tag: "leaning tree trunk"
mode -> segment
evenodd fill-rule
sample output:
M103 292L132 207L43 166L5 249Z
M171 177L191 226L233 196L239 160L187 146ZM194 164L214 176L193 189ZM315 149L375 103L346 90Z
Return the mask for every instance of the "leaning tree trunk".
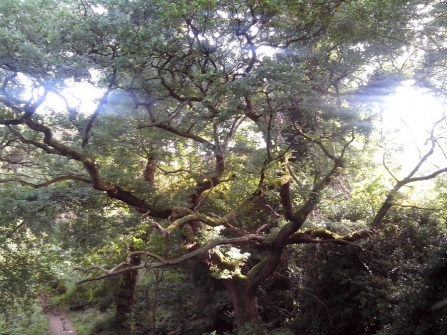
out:
M132 271L124 272L121 276L120 280L119 291L116 298L116 307L115 320L117 327L119 327L121 331L130 331L130 324L129 319L132 315L134 302L134 298L136 289L137 282L138 270L134 270ZM141 260L138 255L136 256L132 256L131 259L130 266L139 265Z

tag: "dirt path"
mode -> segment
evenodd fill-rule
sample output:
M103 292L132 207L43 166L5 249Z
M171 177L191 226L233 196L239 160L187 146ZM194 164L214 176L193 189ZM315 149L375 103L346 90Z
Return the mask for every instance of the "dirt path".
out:
M48 312L45 314L49 321L51 329L51 335L78 335L73 325L68 318L66 312L58 310L58 311Z

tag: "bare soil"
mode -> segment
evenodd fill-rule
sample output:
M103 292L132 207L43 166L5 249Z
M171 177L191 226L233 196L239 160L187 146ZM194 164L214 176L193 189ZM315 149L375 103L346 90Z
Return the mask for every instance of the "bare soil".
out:
M51 329L51 335L78 335L73 325L68 318L67 313L63 310L54 310L56 311L46 312L45 314L49 321Z

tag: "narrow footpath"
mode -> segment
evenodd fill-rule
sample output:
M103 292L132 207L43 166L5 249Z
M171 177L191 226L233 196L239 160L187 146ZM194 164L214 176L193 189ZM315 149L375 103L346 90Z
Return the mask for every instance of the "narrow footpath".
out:
M45 314L49 321L50 325L50 335L78 335L73 325L68 318L67 313L61 310L50 312L45 313Z

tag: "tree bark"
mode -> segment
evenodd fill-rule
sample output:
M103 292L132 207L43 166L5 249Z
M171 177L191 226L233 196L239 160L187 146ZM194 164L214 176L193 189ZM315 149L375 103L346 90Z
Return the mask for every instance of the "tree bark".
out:
M155 156L156 155L151 154L148 158L145 168L143 172L143 179L151 185L154 186L155 181L156 169L157 160Z
M136 289L137 282L138 270L133 270L125 272L121 275L119 289L116 299L116 306L115 321L117 326L123 331L127 331L127 333L130 333L130 326L129 319L132 315L134 302L134 298ZM140 255L136 255L131 257L131 261L129 266L139 265L141 261Z
M256 301L255 292L248 290L246 280L237 277L229 279L225 279L224 282L230 297L234 311L235 322L238 329L242 329L245 327L250 326L251 331L256 330L255 334L263 334L262 328L262 324Z

